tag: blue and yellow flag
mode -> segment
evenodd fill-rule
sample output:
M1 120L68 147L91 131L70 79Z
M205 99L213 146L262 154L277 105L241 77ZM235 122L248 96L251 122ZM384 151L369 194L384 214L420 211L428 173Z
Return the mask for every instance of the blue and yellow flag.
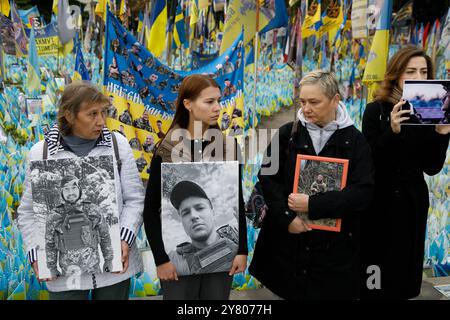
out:
M186 43L186 34L185 25L184 14L181 5L181 0L178 4L176 12L174 27L173 34L173 40L176 48L182 47L181 46Z
M165 47L165 43L167 22L167 7L166 0L156 0L151 14L150 23L151 25L149 41L149 45L148 49L152 52L151 53L157 57L161 56L162 53Z
M155 144L163 138L171 123L176 107L176 99L181 82L188 74L210 74L217 82L222 90L223 96L221 100L221 118L217 121L221 129L232 133L237 136L243 132L244 127L244 52L242 32L226 52L221 56L211 60L200 68L189 71L180 71L174 70L160 61L140 44L134 36L123 27L112 13L108 12L105 36L105 43L112 44L104 47L104 91L113 101L113 107L108 113L107 125L109 129L118 131L125 135L130 142L141 177L147 180L149 176L147 170L151 162L152 151Z
M34 29L32 27L29 42L29 53L28 57L27 76L27 88L29 96L35 96L39 95L41 90L40 75L40 71L38 61L38 57L36 44L35 39Z
M380 14L372 44L363 77L363 82L378 82L383 80L387 64L388 54L390 25L392 9L392 0L384 0Z
M246 0L231 0L227 12L227 16L223 34L223 38L220 49L220 55L222 55L233 43L242 31L244 27L244 46L255 36L256 30L256 12L252 6ZM261 10L259 16L259 31L263 30L274 16L269 16L269 10Z
M81 48L80 42L78 42L76 48L76 54L75 69L74 73L73 80L90 80L89 73L85 65L83 56Z
M326 32L332 32L330 39L334 37L336 32L339 28L343 22L344 18L343 9L343 0L332 0L328 5L325 11L325 14L322 20L323 24L320 30L321 35Z
M142 12L143 11L139 11L138 16L138 21L137 32L140 33L142 29L144 20L144 16Z
M303 22L302 27L302 38L307 38L313 35L315 35L319 28L321 23L321 0L310 0L307 7L307 13Z
M284 0L274 0L275 4L275 16L270 20L268 24L261 32L262 33L269 31L276 28L287 27L289 18L285 2Z

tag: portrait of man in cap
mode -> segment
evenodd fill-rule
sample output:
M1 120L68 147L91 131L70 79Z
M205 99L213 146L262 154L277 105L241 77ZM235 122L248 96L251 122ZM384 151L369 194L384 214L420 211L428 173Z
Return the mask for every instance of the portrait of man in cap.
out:
M175 185L170 194L170 202L175 209L180 219L184 230L190 240L179 244L168 254L171 261L175 266L179 275L187 275L218 272L228 271L237 252L238 248L238 233L237 229L228 224L221 226L218 229L215 224L215 212L213 204L203 188L198 184L192 181L182 180Z

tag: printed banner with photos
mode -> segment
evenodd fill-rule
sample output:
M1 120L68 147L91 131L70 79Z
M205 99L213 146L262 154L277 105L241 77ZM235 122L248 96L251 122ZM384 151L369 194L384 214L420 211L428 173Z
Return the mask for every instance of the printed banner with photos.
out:
M58 55L58 48L60 45L60 41L58 37L57 29L57 25L54 21L44 27L38 28L34 28L37 51L39 56L52 55ZM30 37L31 29L25 29L26 34L28 38Z
M112 13L108 12L106 32L106 43L104 59L104 91L110 97L112 105L108 112L107 126L111 130L123 134L129 141L133 151L141 177L147 180L153 150L156 143L164 137L171 123L175 110L175 102L181 81L190 74L208 74L216 80L222 89L221 112L218 122L222 130L228 130L229 134L242 135L244 124L244 105L243 100L244 66L243 59L244 55L243 38L242 34L238 37L232 46L221 56L201 68L191 71L178 71L170 68L159 61L126 30Z
M115 175L112 156L100 156L98 157L87 157L31 161L30 170L30 176L32 189L33 207L38 235L38 260L39 274L41 278L49 278L60 275L67 276L74 274L109 272L122 271L121 256L121 247L118 209L115 188Z
M163 163L161 167L162 202L162 212L161 216L164 247L176 269L178 276L229 271L238 249L239 229L238 225L239 203L239 174L237 161L223 162Z

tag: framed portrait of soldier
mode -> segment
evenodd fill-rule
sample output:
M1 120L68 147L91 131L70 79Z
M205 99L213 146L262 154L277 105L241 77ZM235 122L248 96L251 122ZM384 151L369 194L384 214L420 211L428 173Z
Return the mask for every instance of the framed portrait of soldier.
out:
M49 278L60 276L71 276L75 275L122 271L121 254L121 246L118 209L115 187L115 175L112 155L107 156L87 157L31 161L30 166L34 217L37 232L38 246L37 260L40 278Z
M161 169L162 197L162 211L161 215L163 240L165 249L176 268L178 276L222 272L229 272L238 249L239 179L238 164L237 160L228 162L197 162L175 163L162 163Z
M344 159L297 154L297 156L294 180L293 193L301 193L310 196L331 191L340 191L346 186L348 167L348 160ZM296 213L302 219L313 229L328 231L340 232L341 228L342 219L329 219L327 218L315 220L310 220L307 213Z

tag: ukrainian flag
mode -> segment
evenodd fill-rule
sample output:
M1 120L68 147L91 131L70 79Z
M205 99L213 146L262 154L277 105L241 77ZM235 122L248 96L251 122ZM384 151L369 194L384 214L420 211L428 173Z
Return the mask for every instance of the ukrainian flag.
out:
M389 41L389 34L392 9L392 0L384 0L382 10L381 10L377 26L368 58L363 78L363 82L378 82L383 80L387 64Z
M27 88L29 96L36 96L40 94L41 89L40 76L40 72L38 62L38 57L36 44L35 39L34 28L31 28L29 43L29 50L27 72L28 72L27 77Z
M246 44L254 38L256 31L258 32L266 27L270 20L263 14L259 14L259 30L256 30L256 10L248 10L248 1L242 0L231 0L228 8L225 26L223 33L223 38L220 49L220 54L223 54L228 48L232 46L235 40L240 34L244 27L244 45Z
M82 54L80 42L78 42L76 52L75 70L74 73L73 80L90 80L89 74L84 62L83 54Z
M137 32L140 33L141 33L142 27L143 29L143 25L144 17L142 11L139 11L138 16L138 23Z
M316 34L317 30L319 30L321 21L321 0L312 0L308 5L308 10L302 25L302 38L307 38L311 36Z
M179 48L184 44L186 43L186 35L185 24L184 15L183 11L181 7L181 2L179 2L177 7L174 26L173 40L174 40L175 47Z
M162 53L164 49L165 45L166 32L167 20L167 7L166 0L156 0L152 11L150 20L151 26L149 41L149 49L154 56L159 57Z

